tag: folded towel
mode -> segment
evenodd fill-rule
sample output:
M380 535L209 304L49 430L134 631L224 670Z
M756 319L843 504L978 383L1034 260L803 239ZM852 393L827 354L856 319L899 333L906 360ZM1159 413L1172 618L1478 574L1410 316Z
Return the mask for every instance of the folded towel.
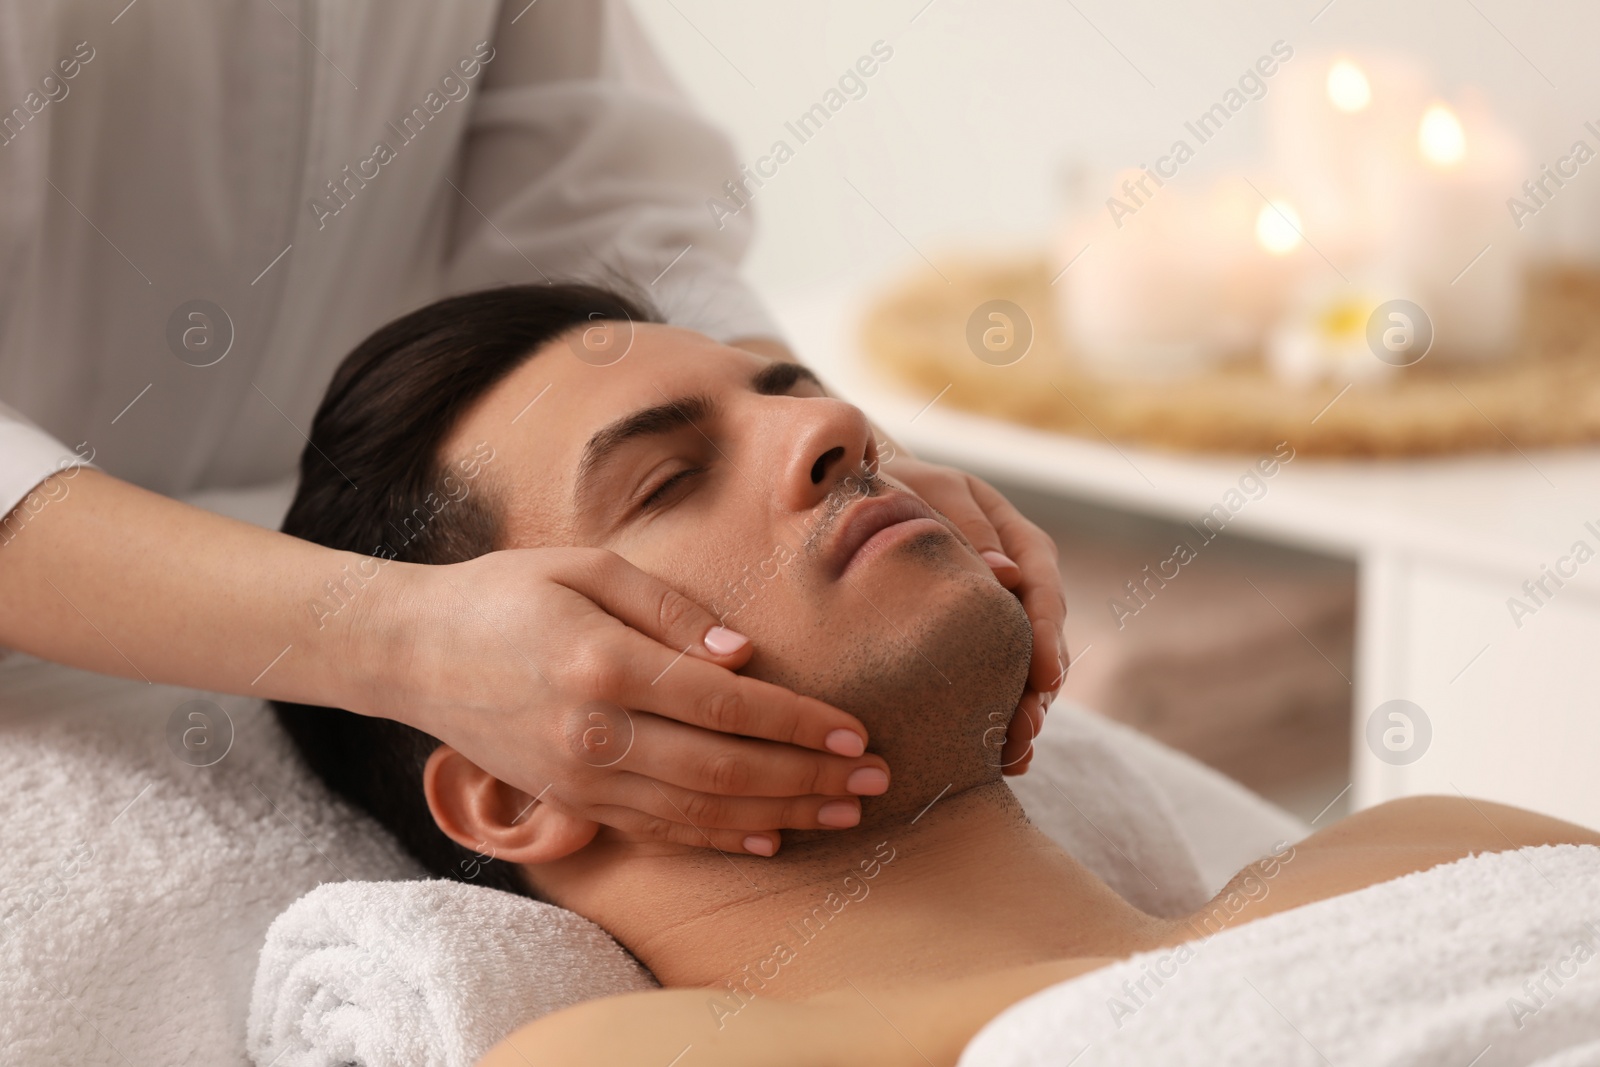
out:
M650 975L600 927L569 911L498 890L445 880L325 883L293 904L270 927L254 984L246 1047L254 1063L279 1067L469 1067L521 1024L586 999L656 987Z
M1563 845L1476 856L1234 927L1212 926L1216 932L1180 947L1149 952L1042 991L1010 1007L980 1031L964 1051L959 1067L1057 1067L1061 1064L1219 1064L1432 1064L1480 1067L1537 1063L1550 1067L1600 1063L1600 847Z

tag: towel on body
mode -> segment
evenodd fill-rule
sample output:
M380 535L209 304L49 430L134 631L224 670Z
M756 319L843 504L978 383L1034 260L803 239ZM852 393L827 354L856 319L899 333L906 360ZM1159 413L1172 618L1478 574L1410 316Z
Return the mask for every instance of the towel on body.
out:
M255 1063L280 1067L424 1067L469 1067L521 1024L580 1001L657 986L648 973L601 928L572 912L499 890L445 880L328 883L305 895L274 921L263 947L252 998L247 1049Z
M1574 1067L1600 1064L1600 847L1560 845L1475 856L1230 928L1223 926L1183 946L1148 952L1036 993L997 1016L967 1045L959 1067L1098 1067L1115 1064L1417 1065Z

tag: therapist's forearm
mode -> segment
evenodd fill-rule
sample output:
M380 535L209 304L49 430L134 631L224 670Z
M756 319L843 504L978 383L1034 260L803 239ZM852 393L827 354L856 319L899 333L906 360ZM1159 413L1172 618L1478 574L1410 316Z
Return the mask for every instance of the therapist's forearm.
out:
M363 591L331 601L325 583L346 578L341 569L364 559L199 509L119 480L94 468L77 468L46 478L0 528L0 644L49 660L108 674L216 691L318 703L336 703L357 684L361 663L354 625ZM319 600L339 610L313 609ZM386 580L382 571L367 584Z

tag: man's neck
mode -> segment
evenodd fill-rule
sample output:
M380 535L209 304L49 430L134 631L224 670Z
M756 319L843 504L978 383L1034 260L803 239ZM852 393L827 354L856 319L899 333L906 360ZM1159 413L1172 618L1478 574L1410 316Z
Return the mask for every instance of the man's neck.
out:
M994 782L941 798L916 818L903 823L865 828L797 847L768 861L706 852L636 855L608 870L602 891L568 902L607 928L666 985L720 987L733 1006L752 996L802 998L853 982L879 985L912 978L951 977L1063 957L1121 955L1154 943L1165 924L1133 908L1025 820L1019 804L1004 783Z

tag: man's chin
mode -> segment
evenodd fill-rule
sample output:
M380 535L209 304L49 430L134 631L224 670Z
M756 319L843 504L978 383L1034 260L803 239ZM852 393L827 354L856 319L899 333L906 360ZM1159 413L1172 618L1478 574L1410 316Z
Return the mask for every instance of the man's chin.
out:
M1000 778L999 756L1005 732L1025 686L1031 654L1031 625L1017 598L997 583L985 565L978 574L951 559L949 539L931 537L922 548L906 542L898 559L876 559L875 583L859 582L852 598L848 590L829 619L818 621L817 630L828 633L827 654L805 653L805 665L793 663L794 652L753 666L765 679L828 702L859 717L869 732L869 748L886 757L891 777L890 793L863 803L864 820L912 815L942 788L964 789ZM924 552L935 564L913 565Z

